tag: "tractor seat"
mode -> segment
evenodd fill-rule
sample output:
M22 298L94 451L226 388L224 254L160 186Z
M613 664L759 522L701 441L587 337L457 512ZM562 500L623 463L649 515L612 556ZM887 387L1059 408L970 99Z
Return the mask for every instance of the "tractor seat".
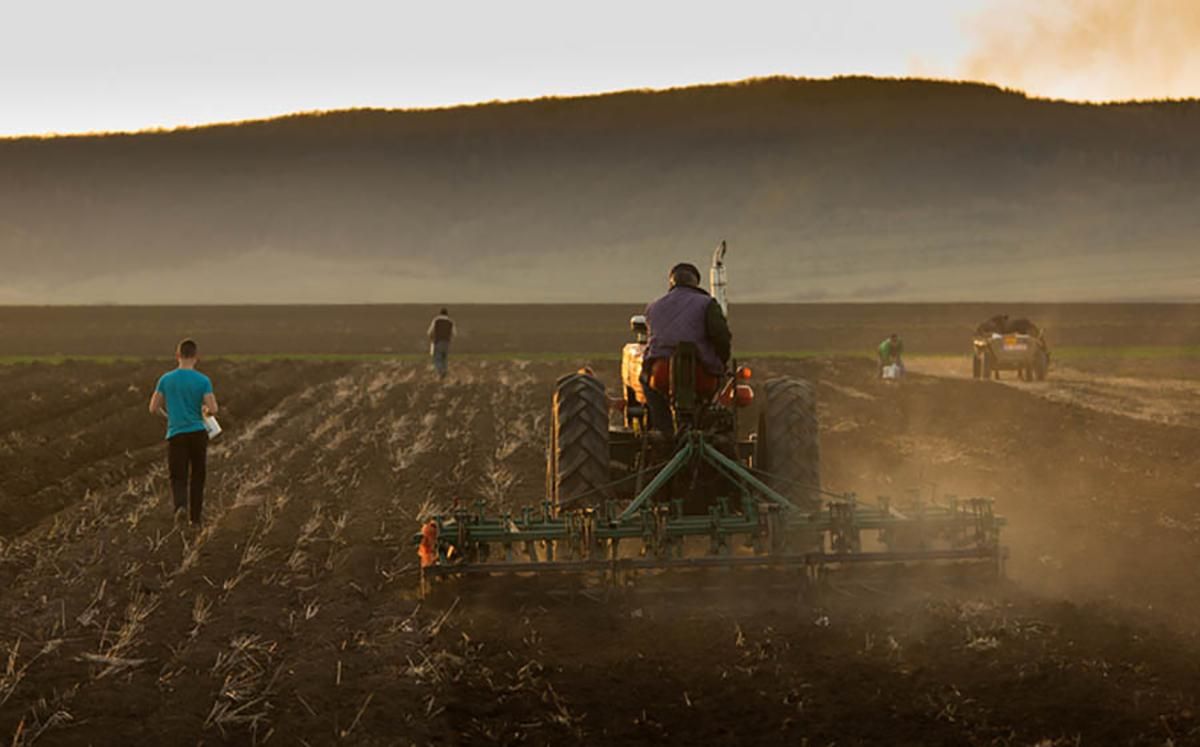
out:
M671 359L655 359L652 364L650 379L651 388L666 395L671 394L671 367L672 363ZM695 363L695 376L696 394L702 397L713 397L720 385L720 379L706 372L700 364Z

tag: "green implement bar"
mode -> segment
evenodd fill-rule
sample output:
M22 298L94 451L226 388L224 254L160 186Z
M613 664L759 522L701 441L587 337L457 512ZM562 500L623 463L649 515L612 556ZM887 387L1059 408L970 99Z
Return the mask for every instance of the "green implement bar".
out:
M990 498L950 499L950 505L921 505L909 516L893 510L885 498L878 506L859 503L853 493L834 497L818 509L806 510L772 488L744 464L723 453L700 432L683 433L674 456L622 510L614 500L592 510L557 510L547 501L539 512L532 509L488 517L481 502L475 510L457 509L452 515L433 518L439 528L438 562L424 571L429 576L500 572L618 570L724 565L753 567L851 563L996 559L1002 566L1006 551L999 543L999 531L1006 521L993 513ZM705 514L682 514L682 500L658 500L668 484L690 465L708 464L732 489L713 496ZM709 539L707 558L683 558L685 539ZM880 552L864 546L860 534L876 531ZM639 549L641 558L620 557L619 548ZM486 561L496 547L503 548L502 560ZM734 549L740 544L754 553L748 556ZM735 490L741 500L728 499ZM522 552L529 560L515 559Z
M428 577L471 575L538 573L584 573L602 571L640 571L740 567L779 568L802 566L816 567L842 564L901 563L919 561L971 561L986 560L1003 561L1007 556L1005 549L1000 547L948 550L862 552L853 554L801 553L791 555L739 556L719 556L651 559L643 558L623 558L612 560L590 560L558 561L553 563L505 562L471 565L454 565L432 566L422 571Z
M943 507L929 506L920 518L900 518L874 507L859 504L852 524L836 521L826 512L809 515L798 514L788 517L787 527L820 531L850 528L867 531L911 528L922 526L931 532L974 527L980 519L975 514L964 511L951 511ZM576 525L566 518L527 521L514 519L509 521L473 517L466 524L467 536L470 541L500 544L571 539L577 532ZM666 532L672 536L706 535L715 526L727 534L753 532L759 528L757 511L746 514L734 513L711 515L673 516L666 525ZM592 531L598 540L636 539L642 537L646 517L641 515L613 523L598 522ZM443 536L454 536L458 518L443 523ZM986 520L997 529L1006 523L1003 518L993 516Z

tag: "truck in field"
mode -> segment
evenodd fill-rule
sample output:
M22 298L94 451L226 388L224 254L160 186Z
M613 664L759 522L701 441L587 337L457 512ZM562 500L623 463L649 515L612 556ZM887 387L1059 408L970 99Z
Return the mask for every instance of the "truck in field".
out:
M1049 370L1050 355L1043 330L1028 319L1011 320L1005 315L999 315L988 320L977 327L973 341L973 377L977 379L1000 379L1000 371L1016 371L1019 379L1026 381L1044 381Z

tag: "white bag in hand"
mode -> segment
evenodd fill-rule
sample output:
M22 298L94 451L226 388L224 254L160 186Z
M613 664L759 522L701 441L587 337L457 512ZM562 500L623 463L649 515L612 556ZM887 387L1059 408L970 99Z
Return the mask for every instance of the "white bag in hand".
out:
M204 417L204 423L206 431L210 440L213 439L220 434L222 430L218 422L214 416L209 415Z

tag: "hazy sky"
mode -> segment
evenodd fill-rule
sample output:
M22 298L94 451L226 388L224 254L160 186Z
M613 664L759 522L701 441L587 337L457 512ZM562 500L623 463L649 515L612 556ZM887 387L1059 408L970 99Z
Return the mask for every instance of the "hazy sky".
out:
M125 130L260 117L297 111L354 107L412 107L732 80L774 74L820 77L841 74L960 76L989 79L1049 96L1098 99L1200 94L1200 0L1061 0L1055 4L1025 0L697 0L574 2L569 0L403 1L211 0L203 4L139 0L71 0L24 2L0 0L0 134Z

